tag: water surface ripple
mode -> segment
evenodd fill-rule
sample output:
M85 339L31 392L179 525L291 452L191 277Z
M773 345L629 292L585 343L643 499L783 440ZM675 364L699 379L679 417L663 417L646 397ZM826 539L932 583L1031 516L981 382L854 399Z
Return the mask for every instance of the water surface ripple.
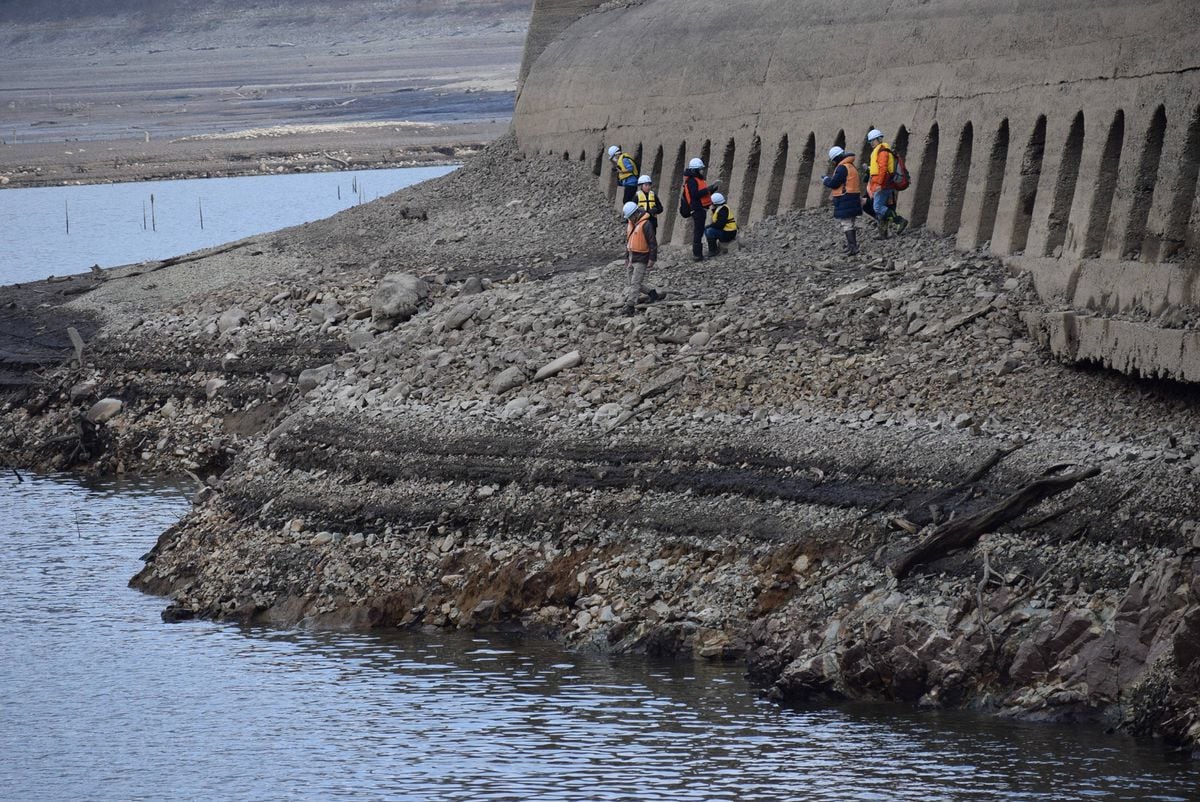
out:
M251 630L205 622L165 625L158 618L163 602L125 588L153 539L187 509L180 488L127 483L85 485L63 477L28 477L20 484L9 474L0 482L0 795L5 800L696 800L921 800L1190 800L1200 798L1200 774L1195 765L1166 757L1155 745L1097 734L1094 729L1022 726L961 714L915 716L890 705L789 710L761 700L734 667L574 655L551 644L515 637L420 633L387 636Z

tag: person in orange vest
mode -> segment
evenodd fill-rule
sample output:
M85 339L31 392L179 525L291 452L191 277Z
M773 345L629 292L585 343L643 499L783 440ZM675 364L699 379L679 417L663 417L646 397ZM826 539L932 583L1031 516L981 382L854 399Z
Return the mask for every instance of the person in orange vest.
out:
M703 261L703 243L707 217L707 211L712 205L711 193L716 189L717 181L709 185L704 178L705 164L700 158L693 158L684 172L684 181L680 201L680 215L685 218L691 218L693 227L692 234L692 242L693 260L697 262Z
M828 153L830 163L836 165L832 173L822 178L822 183L831 190L830 196L833 202L833 213L846 237L845 253L852 256L859 252L857 238L856 220L862 214L861 199L861 181L858 170L854 164L855 154L847 152L841 146L833 146Z
M868 143L873 147L869 162L869 171L868 194L872 201L872 207L878 226L877 239L888 239L888 226L893 220L896 224L896 234L901 235L908 225L908 220L896 214L897 191L892 185L892 178L896 171L896 156L890 145L885 142L883 133L878 129L873 129L867 134Z
M634 201L624 203L623 214L626 221L626 256L627 286L623 313L628 316L635 314L637 302L642 294L646 294L651 302L659 300L662 296L653 288L644 285L646 274L656 264L658 246L655 229L651 222L651 216Z
M620 145L612 145L607 150L608 155L613 164L617 183L623 190L623 203L633 201L637 190L639 170L637 164L631 155L621 150Z

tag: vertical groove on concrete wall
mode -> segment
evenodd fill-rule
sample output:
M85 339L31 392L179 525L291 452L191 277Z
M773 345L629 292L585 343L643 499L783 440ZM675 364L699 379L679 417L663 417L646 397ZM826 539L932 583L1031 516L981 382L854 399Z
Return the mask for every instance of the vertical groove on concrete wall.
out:
M746 164L741 193L742 197L738 201L738 209L737 218L744 223L749 222L753 201L757 187L758 175L761 163L761 138L757 135L752 139L751 150Z
M830 201L830 190L827 188L822 188L821 194L820 205L822 207L828 206ZM846 136L844 129L841 129L835 138L834 145L845 148ZM825 172L828 173L832 172L833 164L828 162Z
M699 157L701 160L710 171L708 174L711 178L711 169L712 165L711 156L711 140L705 140L700 153Z
M916 180L911 221L914 226L921 226L927 223L929 209L936 173L939 149L939 125L935 122L931 127L925 143L924 151L920 166L920 172Z
M767 195L764 207L764 217L776 216L779 210L779 206L787 165L789 146L789 138L785 133L780 140L772 167L770 182L767 188Z
M894 151L903 158L907 160L907 154L910 136L907 127L902 125L898 130L893 146Z
M663 188L661 172L662 172L664 157L664 148L660 146L656 149L655 156L649 174L653 182L657 184L659 188L659 192L655 194L660 194Z
M1158 176L1162 152L1164 146L1167 121L1165 106L1160 105L1155 112L1146 136L1137 172L1134 178L1133 195L1129 218L1121 250L1124 259L1137 259L1141 256L1146 229Z
M1059 175L1055 190L1054 202L1047 223L1048 236L1043 256L1058 256L1065 239L1082 155L1085 125L1083 112L1079 111L1072 123L1059 165Z
M1010 136L1008 119L1004 119L1001 123L994 139L988 163L988 171L985 186L979 227L976 236L976 248L992 240L1001 195L1003 190L1003 182L1007 164Z
M1123 147L1124 133L1124 110L1118 110L1108 132L1099 171L1099 176L1094 195L1082 255L1086 258L1095 258L1100 256L1108 224L1119 173L1120 158Z
M721 189L723 193L729 191L732 180L734 166L736 155L736 142L732 137L728 142L725 148L719 174L715 177L721 182Z
M810 132L800 158L800 164L796 180L796 186L793 198L793 208L806 208L816 156L816 146L815 133Z
M665 210L659 221L662 231L660 238L660 243L670 242L675 222L678 216L677 211L679 204L684 169L686 161L686 142L681 142L678 147L672 170L666 181L659 180L659 190L666 190L667 196L664 202Z
M638 176L645 172L643 160L644 152L644 144L639 142L633 155L634 157L635 166Z
M969 120L961 131L948 187L944 223L941 233L945 236L956 234L960 226L962 209L969 178L973 147L973 125Z
M1161 258L1166 259L1175 255L1185 247L1188 227L1197 189L1197 179L1200 172L1200 107L1197 107L1189 126L1174 190L1170 215L1168 220Z
M599 151L596 156L593 163L592 170L593 174L597 177L601 177L603 166L603 151Z
M582 163L586 161L586 150L580 150L578 161Z
M1035 205L1044 157L1047 122L1045 115L1040 115L1024 152L1020 170L1020 181L1010 249L1012 253L1023 253L1028 241L1028 235Z

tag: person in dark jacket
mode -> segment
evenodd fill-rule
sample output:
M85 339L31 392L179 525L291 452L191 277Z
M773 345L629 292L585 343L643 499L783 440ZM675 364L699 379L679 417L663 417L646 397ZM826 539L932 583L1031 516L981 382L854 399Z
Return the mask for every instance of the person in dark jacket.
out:
M856 219L862 215L860 174L854 164L855 154L845 151L842 147L834 146L829 151L829 163L836 165L832 173L822 178L822 183L831 190L830 196L833 202L833 213L846 237L845 254L850 255L858 254Z
M724 197L721 193L712 193L711 221L705 230L705 235L708 245L710 257L721 254L719 243L729 243L736 239L738 231L737 222Z
M693 158L684 172L684 180L680 203L680 214L684 217L690 217L692 224L692 248L694 261L698 262L703 261L703 250L704 230L706 226L708 208L712 205L711 193L717 186L716 182L709 186L704 177L705 167L704 162L698 158Z

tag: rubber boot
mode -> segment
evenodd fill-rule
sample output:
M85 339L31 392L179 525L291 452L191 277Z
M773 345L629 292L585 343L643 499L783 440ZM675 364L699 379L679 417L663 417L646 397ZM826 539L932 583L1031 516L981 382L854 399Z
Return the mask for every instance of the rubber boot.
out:
M878 230L876 235L876 239L883 240L888 239L888 229L889 221L886 216L878 220Z
M897 214L893 213L892 218L895 223L895 235L900 236L906 230L909 225L909 220L900 216Z
M719 244L717 240L713 238L707 238L708 248L708 253L710 257L716 257L720 252Z
M859 252L857 240L857 229L852 229L852 230L845 232L846 242L846 254L849 256L857 255Z

